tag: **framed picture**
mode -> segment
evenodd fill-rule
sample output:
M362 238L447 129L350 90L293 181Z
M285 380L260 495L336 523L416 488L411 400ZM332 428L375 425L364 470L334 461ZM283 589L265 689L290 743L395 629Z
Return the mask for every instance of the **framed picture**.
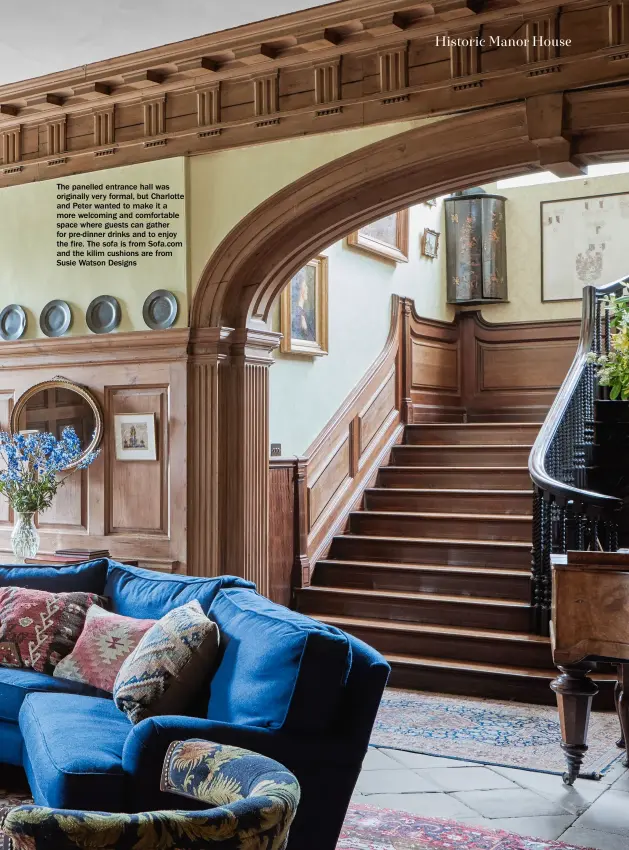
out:
M629 218L629 192L542 202L540 204L541 226L541 260L542 302L582 300L583 288L586 284L601 285L612 282L627 274L626 244L627 222Z
M280 330L283 336L280 346L281 352L310 356L320 356L328 353L328 257L318 256L312 260L295 275L281 293L280 302Z
M408 262L409 246L409 216L408 209L390 215L369 224L348 236L348 245L352 246L395 262Z
M425 227L421 239L421 254L427 258L434 259L438 257L438 251L440 235L439 233Z
M155 427L155 414L120 414L114 416L116 459L123 461L157 461Z

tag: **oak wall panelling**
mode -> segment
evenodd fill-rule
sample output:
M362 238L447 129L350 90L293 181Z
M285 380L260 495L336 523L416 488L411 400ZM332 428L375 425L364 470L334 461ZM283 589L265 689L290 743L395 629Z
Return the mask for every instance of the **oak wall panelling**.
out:
M0 367L0 422L6 430L13 403L32 385L59 375L88 387L103 408L104 434L99 458L88 469L74 474L60 491L52 508L38 518L42 552L49 553L60 547L88 546L109 549L114 557L138 558L141 565L168 571L187 571L186 489L187 485L187 354L189 333L188 329L2 343ZM117 413L155 413L157 444L157 461L118 461L115 456L114 417ZM4 499L0 499L0 551L9 553L12 519Z
M580 320L494 324L485 320L478 311L460 313L459 319L461 356L465 365L462 389L462 403L469 419L492 418L519 418L541 421L549 408L567 372L575 353L580 331Z
M402 440L404 422L413 422L413 398L421 410L423 403L436 416L437 411L447 409L452 402L454 380L458 381L458 366L433 370L423 349L441 345L453 346L457 363L457 326L419 318L416 314L411 300L394 296L392 300L392 318L388 338L381 354L315 440L300 459L270 459L269 512L269 562L271 566L271 582L276 582L274 598L282 602L290 595L277 586L276 577L293 575L293 586L303 586L309 583L312 566L325 555L334 536L343 530L349 513L360 505L365 488L373 484L379 468L387 462L391 447ZM294 464L294 489L292 501L295 507L290 510L289 477L284 470ZM413 380L413 376L424 376L428 388ZM289 537L293 544L285 546ZM277 532L284 528L284 537Z
M273 599L287 605L291 590L284 584L291 575L293 587L307 586L316 563L326 555L333 536L343 531L350 511L359 509L364 490L374 482L379 467L387 463L391 447L403 437L404 423L487 420L542 420L571 364L579 337L580 323L576 320L492 325L477 311L459 312L453 323L424 319L416 314L412 299L393 297L391 330L383 352L301 459L271 459L269 481L269 559Z

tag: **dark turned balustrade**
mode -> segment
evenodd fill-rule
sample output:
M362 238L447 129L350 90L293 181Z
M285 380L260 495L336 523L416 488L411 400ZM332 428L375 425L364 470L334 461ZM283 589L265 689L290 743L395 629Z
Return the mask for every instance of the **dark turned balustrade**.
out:
M594 550L615 551L618 547L618 512L624 506L621 499L588 489L594 441L594 405L599 392L594 365L588 363L589 352L604 353L609 352L610 336L609 317L603 307L603 297L621 292L629 277L599 288L588 286L584 287L581 334L574 360L537 437L529 458L529 470L534 486L532 567L533 578L532 593L536 632L548 635L552 602L551 554L565 553L569 550Z

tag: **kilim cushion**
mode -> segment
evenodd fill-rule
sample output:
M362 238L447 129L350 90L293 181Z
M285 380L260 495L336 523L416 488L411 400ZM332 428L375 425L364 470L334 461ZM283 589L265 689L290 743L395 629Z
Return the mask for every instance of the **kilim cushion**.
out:
M72 652L58 664L54 672L55 676L91 685L106 691L113 692L115 679L124 661L137 646L145 633L155 624L155 620L144 620L121 616L105 610L97 606L92 606L88 611L83 630Z
M124 662L117 676L113 690L114 700L118 708L124 712L134 724L150 716L165 714L178 714L184 712L198 691L208 680L218 652L219 642L219 633L217 625L206 617L199 602L195 600L172 610L159 620L142 638L136 648Z
M59 661L71 652L83 628L87 612L92 605L105 602L104 598L92 593L72 592L54 594L46 591L16 587L0 588L0 666L19 668L29 668L35 671L51 675Z

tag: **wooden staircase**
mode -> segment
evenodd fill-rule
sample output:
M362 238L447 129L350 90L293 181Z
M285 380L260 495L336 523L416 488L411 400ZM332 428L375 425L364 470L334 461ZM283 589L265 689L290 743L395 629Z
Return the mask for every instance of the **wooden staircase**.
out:
M539 428L539 423L475 422L410 425L405 428L404 444L393 446L389 464L379 470L376 486L365 491L362 510L350 514L346 532L334 538L327 558L316 563L311 586L297 591L297 610L350 632L380 650L392 665L391 685L422 690L553 704L556 700L548 685L557 674L552 665L549 639L531 633L531 579L532 491L527 466L529 452Z

